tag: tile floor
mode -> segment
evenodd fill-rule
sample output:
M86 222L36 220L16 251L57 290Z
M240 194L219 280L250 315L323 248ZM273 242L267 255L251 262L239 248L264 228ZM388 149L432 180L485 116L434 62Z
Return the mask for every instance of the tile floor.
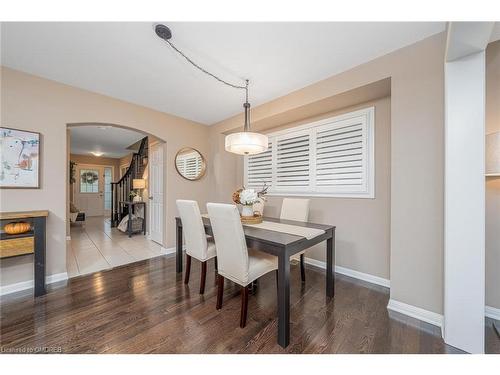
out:
M155 242L150 240L145 236L141 234L134 235L130 238L125 234L116 229L111 227L109 218L105 217L87 217L85 225L77 224L71 226L71 240L68 241L67 252L67 265L68 275L70 278L103 270L149 258L160 256L165 254L165 249Z

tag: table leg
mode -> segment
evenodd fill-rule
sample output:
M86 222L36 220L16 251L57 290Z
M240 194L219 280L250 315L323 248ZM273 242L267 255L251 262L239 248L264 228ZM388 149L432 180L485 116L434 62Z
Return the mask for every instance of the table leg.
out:
M493 323L493 327L495 331L498 336L499 338L500 336L500 325L496 324L498 323Z
M278 257L278 344L284 348L288 346L290 338L290 283L289 279L290 275L290 262L289 257L285 256L285 251L283 255Z
M144 215L143 222L143 234L146 235L146 216L147 218L146 211L146 204L143 204L143 210L144 208L143 215Z
M179 220L176 220L176 272L178 273L182 273L183 268L182 259L182 242L183 234L182 227L179 222Z
M46 294L45 275L46 251L46 221L45 217L35 217L34 220L34 266L35 292L35 297L36 297Z
M132 235L132 206L130 205L128 205L128 220L127 225L128 237L130 238Z
M334 231L331 238L327 239L326 258L327 258L326 275L326 297L334 297L334 274L335 252L335 233Z

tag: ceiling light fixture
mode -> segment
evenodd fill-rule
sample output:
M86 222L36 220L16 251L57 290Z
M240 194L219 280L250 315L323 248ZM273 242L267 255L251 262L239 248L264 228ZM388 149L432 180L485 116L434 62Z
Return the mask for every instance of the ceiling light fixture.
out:
M103 152L96 151L92 151L94 152L91 152L94 156L99 157L103 155Z
M243 105L245 114L244 121L244 127L243 132L239 132L227 135L225 139L225 150L236 154L245 155L252 155L261 153L266 151L268 147L268 137L262 134L253 132L250 131L250 103L248 102L249 80L245 80L245 85L236 85L228 82L209 72L197 64L182 52L171 42L172 34L170 29L166 26L162 24L157 24L155 27L155 31L158 37L159 37L168 43L174 50L188 61L192 65L202 72L210 76L220 82L232 88L245 90L245 97L246 101Z

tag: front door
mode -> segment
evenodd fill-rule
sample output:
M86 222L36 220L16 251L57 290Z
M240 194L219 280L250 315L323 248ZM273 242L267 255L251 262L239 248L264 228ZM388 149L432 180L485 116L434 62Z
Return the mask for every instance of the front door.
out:
M161 244L163 243L163 196L164 192L163 189L164 183L163 178L163 150L164 144L156 144L151 146L150 150L149 165L149 199L150 205L149 209L150 213L150 239Z
M95 165L77 165L77 179L75 195L75 204L79 210L85 212L86 216L104 216L104 167Z

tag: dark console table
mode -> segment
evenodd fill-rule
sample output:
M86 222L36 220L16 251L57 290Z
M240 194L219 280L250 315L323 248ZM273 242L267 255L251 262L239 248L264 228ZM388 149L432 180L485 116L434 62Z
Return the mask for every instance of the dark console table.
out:
M46 260L46 219L48 215L48 211L44 210L38 211L10 212L0 212L0 224L2 228L2 232L0 232L0 259L9 258L34 254L34 295L36 297L46 294L45 276ZM25 233L19 234L8 234L3 231L4 225L13 222L21 222L19 221L31 223L31 230Z
M131 201L120 201L119 203L127 207L128 215L127 229L127 233L129 237L136 233L141 233L146 234L146 203L142 201L135 202ZM132 215L134 212L136 206L143 206L143 210L144 216L142 219L142 226L138 229L133 227L132 219Z

